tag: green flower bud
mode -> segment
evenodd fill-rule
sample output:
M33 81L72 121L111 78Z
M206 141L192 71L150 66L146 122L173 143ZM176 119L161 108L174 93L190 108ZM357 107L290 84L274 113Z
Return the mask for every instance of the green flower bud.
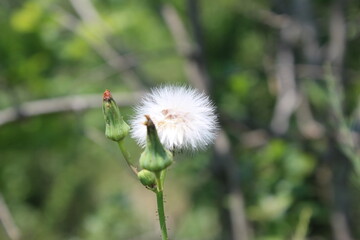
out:
M168 150L164 148L159 139L156 128L149 116L145 115L148 121L144 124L147 126L147 141L146 146L144 151L140 157L140 166L143 168L153 172L159 172L165 169L172 164L173 160L172 153Z
M156 184L156 179L154 173L151 172L145 169L143 169L138 173L138 177L141 183L145 186L153 189Z
M103 113L106 125L105 133L106 137L114 141L118 142L122 140L128 135L130 128L124 121L120 113L120 111L116 103L112 97L110 91L106 90L103 95L103 107L102 105Z

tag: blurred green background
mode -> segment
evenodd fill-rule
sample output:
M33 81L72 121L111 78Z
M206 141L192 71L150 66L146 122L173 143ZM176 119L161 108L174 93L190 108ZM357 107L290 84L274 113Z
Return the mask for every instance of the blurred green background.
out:
M213 147L204 152L180 154L169 171L165 188L166 210L171 240L274 240L281 239L344 240L359 239L360 199L360 103L360 1L324 0L219 0L0 0L0 240L23 240L102 240L153 240L160 238L153 193L145 189L132 175L115 144L105 138L101 103L103 91L108 88L113 92L126 119L130 118L138 98L152 87L162 84L188 84L209 93L216 105L222 129ZM139 156L140 148L129 138L127 145L133 156Z

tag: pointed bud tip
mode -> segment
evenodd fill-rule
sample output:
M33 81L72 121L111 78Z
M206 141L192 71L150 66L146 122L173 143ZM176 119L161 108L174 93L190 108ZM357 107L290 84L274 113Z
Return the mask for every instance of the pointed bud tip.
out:
M107 88L103 94L103 100L105 101L109 101L112 97L111 93Z
M149 115L144 115L147 121L143 123L147 128L147 142L146 147L144 151L140 157L140 166L145 169L154 172L158 172L163 170L170 166L173 162L173 158L172 154L168 150L164 148L159 139L156 128L154 123L151 119Z
M149 115L144 115L146 119L146 121L144 123L145 126L150 127L154 127L155 126Z

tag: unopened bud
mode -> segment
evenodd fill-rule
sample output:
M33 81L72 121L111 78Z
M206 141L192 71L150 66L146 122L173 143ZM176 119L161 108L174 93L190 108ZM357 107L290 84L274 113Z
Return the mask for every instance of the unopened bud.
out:
M140 166L143 168L153 172L158 172L165 169L173 163L173 157L170 151L164 148L159 139L156 128L150 117L146 115L147 120L145 124L146 124L147 128L147 141L146 146L144 151L140 157Z
M156 179L154 173L151 172L145 169L143 169L138 173L138 177L141 183L145 186L153 189L156 184Z
M106 137L114 141L118 142L125 138L128 135L130 128L125 122L122 117L120 113L120 111L116 103L112 97L110 91L106 90L103 95L103 113L106 125L105 133Z

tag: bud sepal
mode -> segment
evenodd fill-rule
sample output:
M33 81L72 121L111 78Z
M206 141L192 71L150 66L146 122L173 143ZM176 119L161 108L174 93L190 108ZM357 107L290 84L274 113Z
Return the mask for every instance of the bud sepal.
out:
M147 120L145 124L147 127L147 141L146 146L144 151L140 157L140 166L143 168L153 172L159 172L165 169L170 166L173 162L173 157L172 153L168 150L164 148L159 139L156 128L153 122L147 114L145 116Z

